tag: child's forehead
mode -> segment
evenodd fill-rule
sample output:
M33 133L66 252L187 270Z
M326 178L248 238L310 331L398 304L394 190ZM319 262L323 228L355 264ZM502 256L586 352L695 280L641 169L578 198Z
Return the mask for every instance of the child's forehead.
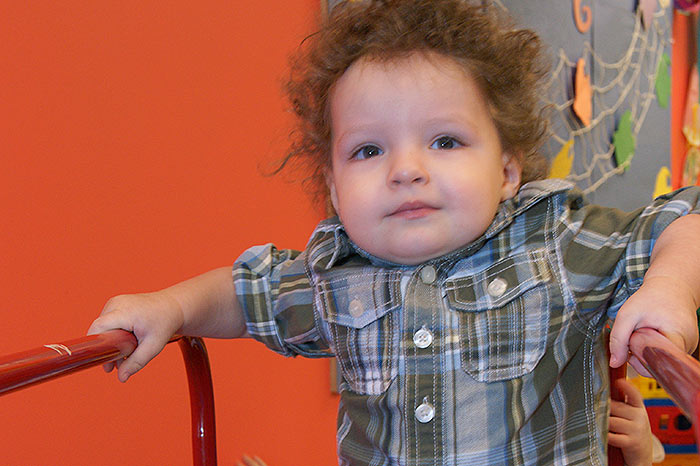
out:
M475 76L467 65L458 59L438 52L418 50L387 56L380 56L366 55L359 58L350 64L343 74L339 76L333 88L337 88L339 83L354 81L361 83L368 81L380 75L392 75L404 78L415 78L417 83L425 82L436 75L449 78L458 81L466 81L470 83L476 83Z
M459 102L472 104L477 100L480 106L488 104L483 88L468 69L456 60L444 55L432 52L416 52L392 57L363 57L355 61L336 82L331 90L329 97L329 114L331 123L339 113L352 114L352 109L358 112L377 111L383 102L398 109L420 102L433 106L452 107Z

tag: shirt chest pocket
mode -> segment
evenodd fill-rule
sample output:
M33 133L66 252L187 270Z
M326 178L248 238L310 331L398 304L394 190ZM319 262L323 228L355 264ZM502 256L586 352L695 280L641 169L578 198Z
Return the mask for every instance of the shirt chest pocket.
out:
M476 275L445 281L447 306L459 316L459 339L462 368L477 380L484 382L496 382L520 377L532 371L545 353L550 316L552 273L543 250L535 250L509 257L498 262Z
M334 351L344 378L354 392L365 395L379 395L387 389L398 373L398 354L399 338L397 310L401 302L399 274L391 271L372 271L365 274L360 274L320 281L316 286L317 299L330 330Z

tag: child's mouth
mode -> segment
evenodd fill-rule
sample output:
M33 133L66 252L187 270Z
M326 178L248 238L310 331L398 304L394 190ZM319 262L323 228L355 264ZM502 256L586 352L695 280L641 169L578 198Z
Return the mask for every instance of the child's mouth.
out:
M390 217L394 217L406 219L416 219L424 217L435 211L435 207L429 205L419 201L414 201L410 202L407 202L401 205L395 210L389 214Z

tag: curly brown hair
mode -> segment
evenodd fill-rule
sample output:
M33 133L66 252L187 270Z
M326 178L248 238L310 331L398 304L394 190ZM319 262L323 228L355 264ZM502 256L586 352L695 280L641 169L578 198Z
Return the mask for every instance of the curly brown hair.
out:
M543 57L541 40L532 30L516 28L510 18L496 8L463 0L347 0L337 5L318 31L305 39L291 62L291 75L285 87L299 124L293 134L290 150L280 163L276 173L289 164L301 164L307 171L305 182L315 199L329 200L324 174L330 169L331 127L330 98L334 84L355 61L362 57L380 61L390 61L414 52L436 52L451 58L464 67L475 79L486 98L504 150L517 156L523 169L522 183L545 177L547 170L547 161L538 151L545 136L547 124L539 96L543 79L549 69Z

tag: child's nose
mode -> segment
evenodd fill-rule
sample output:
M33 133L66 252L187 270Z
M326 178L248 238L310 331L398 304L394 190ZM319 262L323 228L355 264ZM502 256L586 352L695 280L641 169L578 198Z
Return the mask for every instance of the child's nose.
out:
M415 152L403 152L402 154L395 156L391 167L391 171L388 178L390 186L406 185L416 183L423 183L427 182L429 178L428 173L423 164L420 155Z

